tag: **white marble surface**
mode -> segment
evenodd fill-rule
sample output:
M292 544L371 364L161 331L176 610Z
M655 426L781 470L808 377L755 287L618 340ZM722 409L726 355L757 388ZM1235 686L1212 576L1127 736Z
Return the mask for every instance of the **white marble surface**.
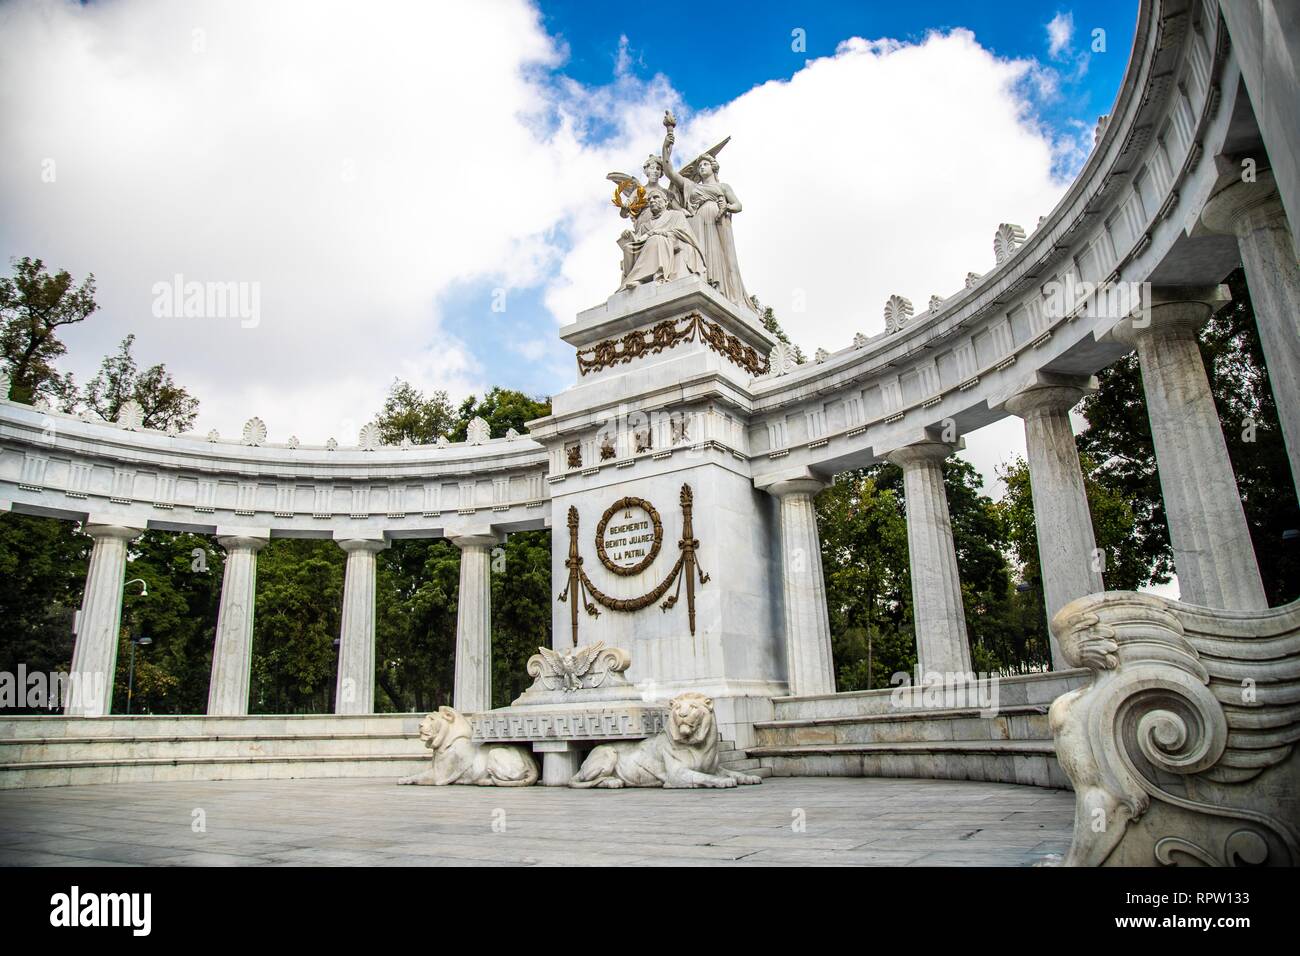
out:
M269 541L269 530L243 529L237 534L228 533L231 529L222 529L228 532L218 536L218 543L225 549L226 554L212 662L207 713L215 716L248 714L254 617L255 611L257 554Z

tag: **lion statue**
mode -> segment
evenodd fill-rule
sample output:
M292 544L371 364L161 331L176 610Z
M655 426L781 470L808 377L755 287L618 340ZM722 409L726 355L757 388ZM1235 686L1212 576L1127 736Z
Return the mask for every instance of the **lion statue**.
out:
M569 782L569 787L582 788L663 787L668 788L728 788L761 783L761 777L720 768L718 764L719 736L716 730L712 699L699 693L686 692L668 702L668 726L658 734L640 741L611 743L595 747Z
M516 745L484 746L472 740L472 729L468 720L451 707L442 706L436 714L425 715L420 724L420 738L432 753L432 767L421 774L399 779L398 784L440 786L454 784L486 786L530 786L539 779L539 768L531 752L524 747Z

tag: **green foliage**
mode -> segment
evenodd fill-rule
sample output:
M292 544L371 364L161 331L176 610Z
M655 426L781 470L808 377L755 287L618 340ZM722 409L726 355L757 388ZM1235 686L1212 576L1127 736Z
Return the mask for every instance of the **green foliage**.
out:
M394 541L389 549L379 554L377 576L377 680L376 709L387 712L429 711L452 701L460 553L454 545L443 539L404 539Z
M137 401L143 410L144 427L164 430L171 426L182 431L191 427L198 413L199 401L185 389L177 385L163 364L157 364L140 373L130 350L136 337L132 334L122 340L117 354L103 358L99 371L83 390L82 401L87 408L107 421L116 421L122 405L129 401Z
M770 306L762 308L761 321L763 326L767 331L775 336L779 341L791 346L796 363L801 365L806 363L807 359L800 346L794 343L783 329L775 315L774 309ZM754 297L756 304L758 298Z
M816 501L838 689L842 691L889 686L889 677L898 671L913 672L916 663L906 522L901 470L890 463L842 474ZM954 458L945 463L945 483L957 555L962 577L962 595L974 667L987 672L1014 673L1043 668L1049 657L1040 614L1021 593L1013 590L1007 556L1007 528L997 505L980 491L980 476L968 462Z
M492 697L494 706L505 706L527 688L532 680L525 671L528 658L537 652L540 645L550 646L551 612L553 597L551 577L551 533L548 529L516 533L509 536L502 551L493 553L492 596L493 640L493 670Z
M206 711L208 683L224 565L224 552L210 536L150 530L132 543L127 579L143 578L149 591L142 597L138 585L125 590L122 621L124 635L149 637L153 642L136 650L136 682L133 698L133 712L199 714ZM128 655L119 652L113 712L125 710ZM172 679L140 680L141 668L155 668Z
M3 639L0 643L0 671L16 674L20 663L25 665L28 673L69 670L73 649L72 620L83 590L91 539L76 532L76 526L69 521L4 512L0 514L0 620L4 623ZM42 712L20 707L16 712Z
M65 269L50 277L41 259L13 260L14 276L0 279L0 356L12 381L9 399L30 404L44 397L68 409L76 403L76 392L70 375L60 376L51 363L66 352L66 347L58 338L58 329L83 321L96 310L94 275L89 275L79 287L74 287L71 275Z
M481 417L487 422L492 438L504 437L509 429L514 428L519 434L527 434L527 423L550 414L550 404L548 399L532 398L519 391L493 386L480 402L473 394L462 402L457 411L457 420L452 428L450 436L452 441L465 441L468 424L475 417Z
M427 395L406 381L394 379L377 420L382 441L395 445L406 439L417 445L435 444L438 438L452 431L456 420L449 397L445 390L436 390Z
M258 560L250 714L332 713L338 652L333 643L339 636L345 554L332 540L274 539L259 553Z

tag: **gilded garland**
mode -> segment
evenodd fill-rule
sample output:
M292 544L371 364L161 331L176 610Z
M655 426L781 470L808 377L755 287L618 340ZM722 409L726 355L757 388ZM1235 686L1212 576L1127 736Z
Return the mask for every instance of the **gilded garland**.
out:
M689 485L683 484L679 497L683 516L683 531L678 543L679 557L666 577L648 592L635 598L621 599L606 594L593 583L583 568L583 559L579 552L579 517L576 507L570 506L567 517L570 540L569 555L565 563L568 573L568 581L558 600L570 604L573 647L578 647L579 602L589 616L598 617L600 612L596 605L618 612L633 612L643 609L660 600L675 583L677 589L661 603L661 609L666 612L676 605L685 586L690 634L694 635L696 622L694 601L696 582L703 586L710 578L699 566L695 555L700 543L693 535L692 514L693 495ZM602 532L611 516L628 502L637 502L655 516L656 538L654 553L637 571L649 565L657 553L662 537L662 525L657 514L641 499L625 499L611 507L602 519L601 526ZM602 552L602 562L611 569L623 574L636 572L611 566ZM598 532L597 539L599 552L602 533Z
M661 321L649 329L634 330L617 339L606 340L577 352L577 363L581 375L629 362L643 355L656 354L684 342L703 341L712 349L753 375L764 375L769 369L768 359L717 324L706 319L698 313L694 312L680 318Z

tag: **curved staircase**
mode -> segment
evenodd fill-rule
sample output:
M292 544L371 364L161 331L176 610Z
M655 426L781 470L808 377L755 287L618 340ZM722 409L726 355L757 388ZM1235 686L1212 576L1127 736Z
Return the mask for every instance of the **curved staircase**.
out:
M777 776L867 776L954 779L1015 783L1066 789L1070 783L1058 765L1046 715L1053 699L1084 682L1086 670L1037 674L997 679L996 706L983 710L977 706L929 706L918 688L899 691L888 689L804 697L774 698L774 719L755 723L756 743L746 754ZM987 699L993 688L981 681L975 692Z

